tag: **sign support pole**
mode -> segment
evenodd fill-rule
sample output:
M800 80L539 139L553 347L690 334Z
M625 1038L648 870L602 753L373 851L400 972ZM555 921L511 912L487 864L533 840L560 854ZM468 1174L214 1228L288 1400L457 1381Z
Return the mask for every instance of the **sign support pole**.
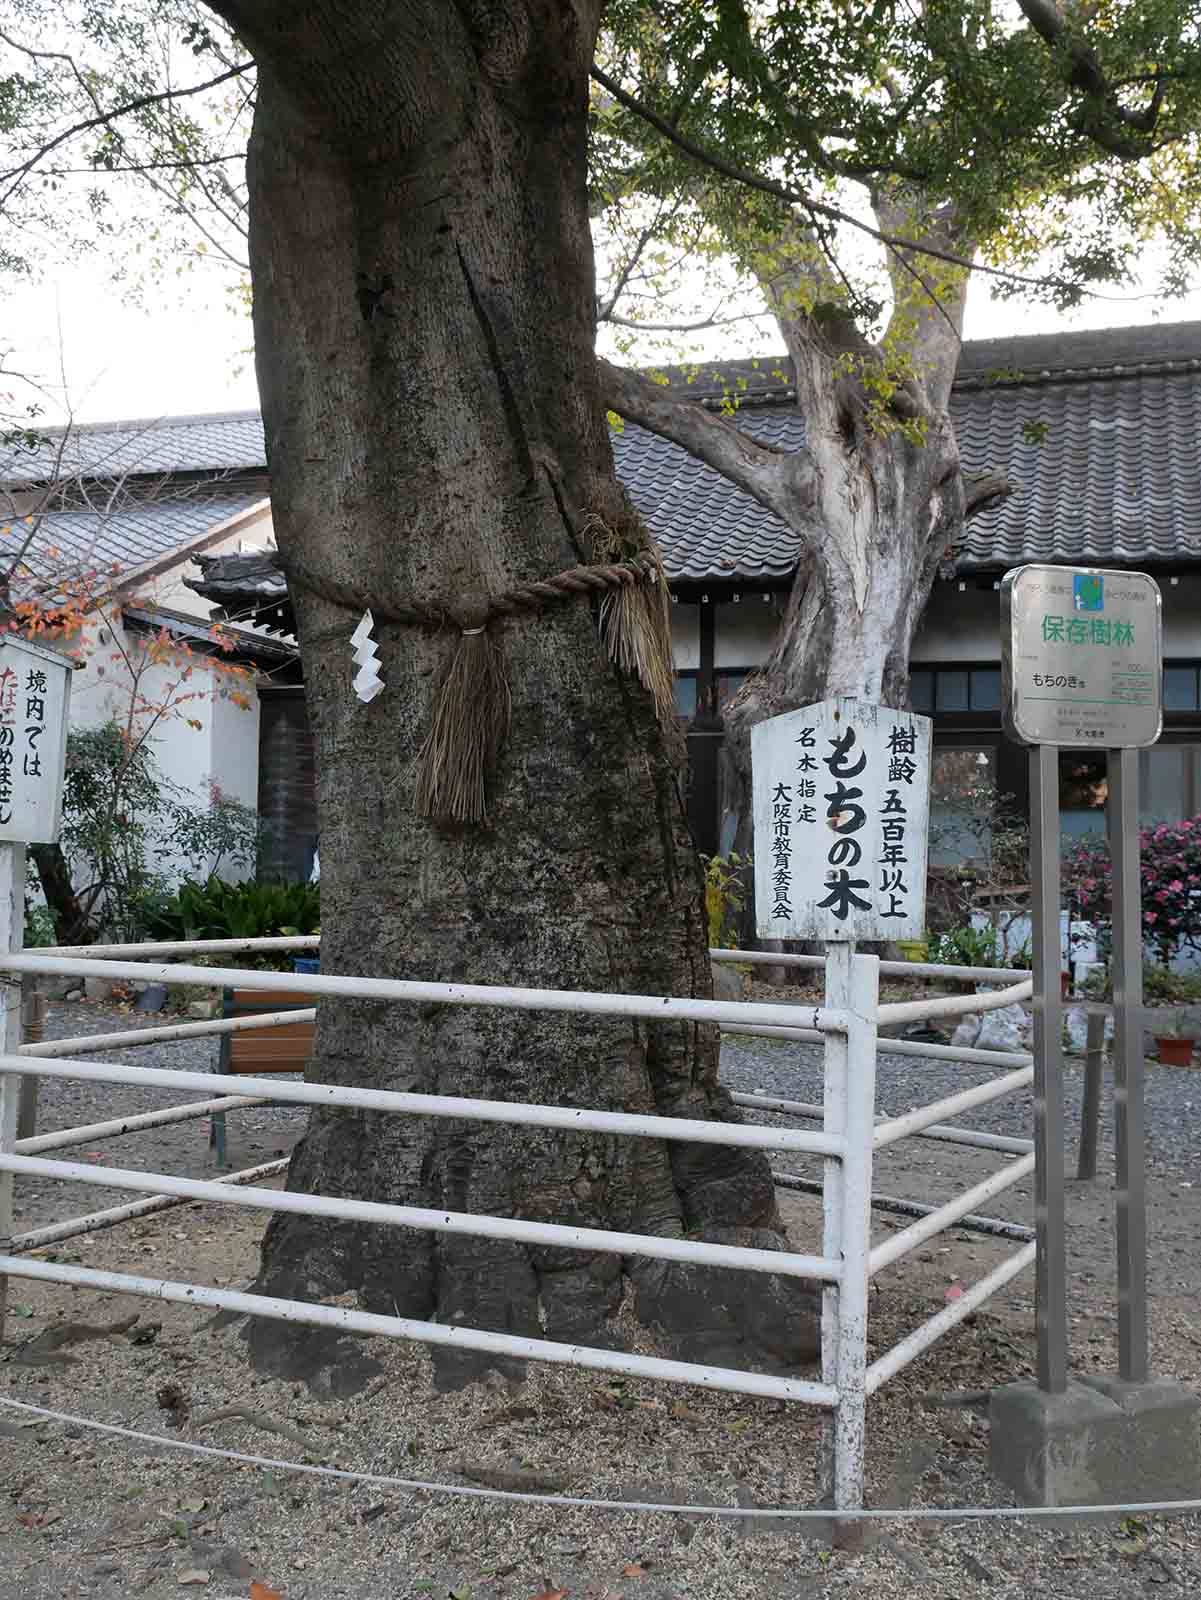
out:
M26 849L22 843L0 843L0 948L8 952L18 951L23 947ZM20 1075L0 1074L0 1152L11 1153L15 1146L23 1079ZM4 1007L0 1037L5 1053L16 1053L21 1040L21 983L9 974L6 982L0 983L0 1004ZM0 1172L0 1248L6 1250L14 1228L13 1209L14 1174ZM8 1277L0 1274L0 1344L4 1340L7 1309Z
M845 1033L828 1033L823 1040L823 1132L845 1135L848 1114L849 1040ZM841 1160L827 1157L823 1167L823 1254L838 1260L843 1247L843 1177ZM826 943L824 1004L829 1008L844 1010L850 1007L854 941L832 939ZM821 1381L837 1388L839 1380L840 1285L823 1284L821 1302ZM836 1461L836 1425L833 1415L823 1419L820 1482L822 1497L834 1504Z
M1114 1011L1114 1090L1119 1376L1124 1382L1141 1383L1147 1380L1149 1368L1147 1327L1143 1024L1143 953L1139 856L1138 750L1109 750L1107 816L1112 874L1112 960Z
M1061 988L1059 754L1057 746L1037 745L1030 751L1033 810L1031 837L1032 898L1034 1106L1037 1333L1038 1387L1050 1394L1062 1394L1067 1388L1067 1336L1062 1045L1063 1009Z

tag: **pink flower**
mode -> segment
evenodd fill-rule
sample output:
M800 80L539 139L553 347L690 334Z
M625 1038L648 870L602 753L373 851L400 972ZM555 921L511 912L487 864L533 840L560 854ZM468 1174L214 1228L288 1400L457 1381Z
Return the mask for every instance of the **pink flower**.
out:
M1157 914L1153 911L1148 911L1144 913L1144 922L1148 924L1154 924L1157 920Z
M1154 896L1155 901L1161 904L1165 902L1167 898L1165 891L1159 891Z
M1183 882L1179 879L1176 879L1168 884L1168 891L1175 893L1181 892L1184 888Z

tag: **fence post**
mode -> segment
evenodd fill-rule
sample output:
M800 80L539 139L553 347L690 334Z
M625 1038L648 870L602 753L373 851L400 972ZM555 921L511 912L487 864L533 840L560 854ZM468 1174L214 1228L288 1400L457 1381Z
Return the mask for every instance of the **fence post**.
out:
M31 978L22 983L22 1043L42 1043L44 1038L48 1007L47 995L37 987L37 978ZM36 1130L40 1079L32 1073L21 1078L17 1136L19 1140L35 1136Z
M848 1036L834 1031L823 1036L823 1132L842 1135L846 1129L848 1068ZM839 1159L826 1157L823 1168L823 1257L840 1261L842 1250L843 1168ZM849 1010L851 999L851 976L854 946L852 941L829 941L826 947L824 1004L828 1009ZM839 1285L827 1283L822 1290L821 1336L822 1382L838 1387L839 1335ZM833 1504L835 1492L836 1428L834 1416L828 1417L822 1428L819 1468L819 1498Z
M861 1509L863 1500L870 1236L876 1065L879 959L860 955L850 961L847 1047L845 1149L842 1165L841 1250L842 1278L839 1286L837 1376L838 1402L835 1414L835 1509L839 1511Z
M0 843L0 950L11 952L23 948L26 846L16 843ZM0 982L0 1002L3 1008L1 1045L5 1054L15 1054L21 1039L21 981L5 973ZM18 1124L22 1077L0 1072L0 1152L11 1153L14 1149ZM13 1173L0 1173L0 1249L6 1252L13 1232ZM8 1277L0 1274L0 1345L4 1341L7 1309Z

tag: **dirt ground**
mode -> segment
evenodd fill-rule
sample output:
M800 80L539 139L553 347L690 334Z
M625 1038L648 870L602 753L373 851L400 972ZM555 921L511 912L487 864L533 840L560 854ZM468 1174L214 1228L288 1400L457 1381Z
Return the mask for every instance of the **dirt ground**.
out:
M367 1484L179 1453L0 1408L0 1600L200 1594L215 1600L282 1594L289 1600L722 1600L736 1596L820 1600L857 1589L881 1600L986 1595L999 1600L1126 1600L1201 1594L1201 1517L1060 1523L909 1520L864 1526L849 1548L832 1549L824 1527L443 1498L426 1490ZM0 1356L0 1396L180 1440L269 1457L425 1481L683 1504L800 1507L813 1502L820 1419L807 1408L538 1365L512 1390L497 1377L452 1396L436 1396L422 1347L371 1341L382 1372L365 1394L345 1399L251 1374L239 1332L192 1308L12 1279L7 1341ZM1013 1503L988 1474L988 1425L982 1407L942 1402L1030 1374L1033 1361L1033 1273L1027 1273L884 1388L868 1407L869 1505L967 1508ZM237 1207L189 1205L59 1246L60 1258L95 1267L243 1287L254 1275L262 1219ZM1149 1175L1153 1368L1201 1389L1200 1192L1175 1166ZM1069 1187L1073 1364L1079 1372L1115 1370L1111 1167L1106 1153L1097 1182ZM954 1230L878 1278L872 1305L872 1353L880 1352L1009 1252L1012 1244ZM914 1139L880 1157L877 1190L935 1202L992 1171L999 1158ZM190 1125L97 1146L97 1163L204 1170L203 1130ZM25 1195L21 1228L129 1197L46 1184ZM252 1138L229 1121L235 1165L263 1161L295 1140L302 1114L273 1111ZM820 1239L820 1201L781 1190L781 1206L797 1248L813 1250ZM1032 1197L1018 1187L987 1210L1029 1223ZM83 1335L135 1313L140 1320L125 1332ZM649 1350L645 1333L627 1326L628 1343ZM878 1216L877 1239L905 1222ZM51 1090L42 1125L56 1125Z

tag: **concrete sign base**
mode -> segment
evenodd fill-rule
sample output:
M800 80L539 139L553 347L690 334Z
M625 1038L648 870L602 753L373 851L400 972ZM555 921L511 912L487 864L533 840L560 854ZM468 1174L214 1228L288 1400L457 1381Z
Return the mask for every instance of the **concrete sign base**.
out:
M1064 1393L1046 1393L1033 1380L1011 1384L993 1391L990 1404L990 1462L992 1472L1023 1505L1040 1506L1120 1504L1196 1497L1201 1479L1201 1398L1169 1379L1132 1383L1096 1376L1070 1380Z

